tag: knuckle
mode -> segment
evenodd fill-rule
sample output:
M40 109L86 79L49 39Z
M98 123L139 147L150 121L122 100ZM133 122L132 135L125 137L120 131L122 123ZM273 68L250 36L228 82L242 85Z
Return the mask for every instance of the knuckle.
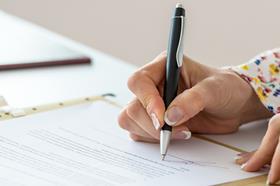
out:
M132 140L135 141L140 141L141 140L140 137L134 134L130 133L129 135Z
M142 106L140 102L138 100L134 100L136 101L133 101L127 106L126 111L127 115L131 118L136 118L136 114L139 113L139 109L140 110Z
M278 114L274 115L270 120L270 123L280 123L280 114Z
M120 127L121 128L127 130L128 130L130 125L129 120L129 115L128 117L127 113L126 109L122 111L118 117L118 123Z
M201 92L198 91L194 89L192 92L192 99L196 101L193 102L193 106L199 110L202 110L204 103L203 98Z
M145 109L150 110L149 106L150 106L152 101L154 97L154 95L145 95L142 99L143 106Z
M127 83L128 88L133 92L134 90L138 88L139 84L139 81L143 81L141 80L146 79L144 78L150 74L144 69L139 69L141 70L138 70L131 75L128 80Z
M127 82L128 89L129 88L132 92L135 88L136 83L139 79L139 72L137 71L138 72L134 72L129 78Z
M165 58L167 57L167 51L165 50L161 52L159 56Z
M269 125L268 123L269 128L273 128L275 130L279 131L280 129L280 114L278 114L274 115L269 121Z

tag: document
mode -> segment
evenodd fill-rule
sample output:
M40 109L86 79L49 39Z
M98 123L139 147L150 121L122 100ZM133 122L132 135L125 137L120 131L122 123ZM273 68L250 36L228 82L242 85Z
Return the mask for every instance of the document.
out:
M237 132L231 134L215 135L204 135L209 138L238 148L249 152L255 150L260 146L262 139L264 136L268 126L268 120L266 119L264 120L254 121L249 123L243 124L239 129Z
M98 101L91 104L75 106L0 122L0 186L9 186L115 186L152 186L159 185L163 186L212 185L255 176L266 173L266 169L256 173L247 173L242 171L238 165L234 164L234 158L237 152L207 141L195 138L185 141L172 141L169 151L165 161L161 161L158 144L141 143L130 140L126 132L118 127L117 117L121 109L105 101Z

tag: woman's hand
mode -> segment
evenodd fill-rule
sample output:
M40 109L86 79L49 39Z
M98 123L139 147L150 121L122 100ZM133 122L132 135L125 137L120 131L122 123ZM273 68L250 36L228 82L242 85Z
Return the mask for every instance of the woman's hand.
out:
M277 114L271 118L269 122L268 128L266 133L258 150L248 153L243 153L238 156L236 160L236 163L241 164L242 169L246 171L257 171L266 165L267 165L271 164L267 182L268 186L270 184L274 184L278 181L280 180L280 114Z
M190 138L190 132L203 133L228 133L236 131L241 123L263 118L270 116L270 112L266 110L248 83L233 72L229 70L212 68L198 63L184 56L184 58L178 90L178 95L166 110L162 97L165 74L166 53L163 53L154 60L137 71L129 78L128 85L129 88L137 97L129 103L119 116L119 125L130 133L130 137L135 141L158 142L159 138L160 130L164 123L164 121L173 127L172 137L176 139L186 139Z

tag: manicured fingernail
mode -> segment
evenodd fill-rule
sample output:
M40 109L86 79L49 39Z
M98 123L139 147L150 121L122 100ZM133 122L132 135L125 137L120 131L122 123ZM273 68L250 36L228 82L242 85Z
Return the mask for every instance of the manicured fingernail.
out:
M248 153L249 152L241 152L236 155L238 156L242 156Z
M245 166L246 168L247 163L245 163L241 165L241 169L244 170Z
M152 122L156 130L158 130L160 128L160 124L158 119L156 115L154 114L156 113L152 113L151 116Z
M182 119L184 114L182 110L178 107L174 106L175 107L171 107L170 110L169 108L165 114L164 119L167 124L171 126L175 125L178 121Z
M270 186L271 185L269 181L269 179L267 179L266 184L266 186Z
M242 159L242 156L238 155L235 157L234 156L234 160L237 160L235 161L240 160Z
M180 131L182 132L177 132L179 133L175 134L174 138L177 139L182 139L187 140L191 138L191 132L189 131Z
M180 133L184 133L185 134L185 138L186 140L190 139L192 134L191 133L190 131L183 131Z
M234 156L234 160L236 164L239 164L243 163L242 159L243 161L243 157L239 155L238 154L235 158Z
M268 173L266 184L266 186L270 186L275 184L273 183L271 183L269 174Z
M266 185L279 185L280 181L280 180L275 179L275 175L270 171L267 177L267 180Z

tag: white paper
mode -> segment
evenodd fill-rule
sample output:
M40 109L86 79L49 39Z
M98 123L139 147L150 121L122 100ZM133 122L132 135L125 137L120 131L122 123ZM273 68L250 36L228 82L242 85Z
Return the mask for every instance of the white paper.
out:
M264 136L267 129L268 120L259 120L261 121L256 121L245 124L241 126L237 132L231 134L215 135L204 135L207 137L217 141L223 143L236 147L242 150L248 151L252 151L257 149L259 146Z
M128 185L138 185L153 186L157 185L166 186L174 185L178 186L193 185L211 185L255 176L265 172L253 173L247 173L240 170L239 166L235 165L233 159L237 152L196 138L186 141L172 141L166 161L160 161L159 145L135 142L129 139L126 132L118 127L117 119L120 109L105 102L99 101L92 104L76 106L48 112L0 122L0 185L19 186L52 186L56 185L69 186Z

